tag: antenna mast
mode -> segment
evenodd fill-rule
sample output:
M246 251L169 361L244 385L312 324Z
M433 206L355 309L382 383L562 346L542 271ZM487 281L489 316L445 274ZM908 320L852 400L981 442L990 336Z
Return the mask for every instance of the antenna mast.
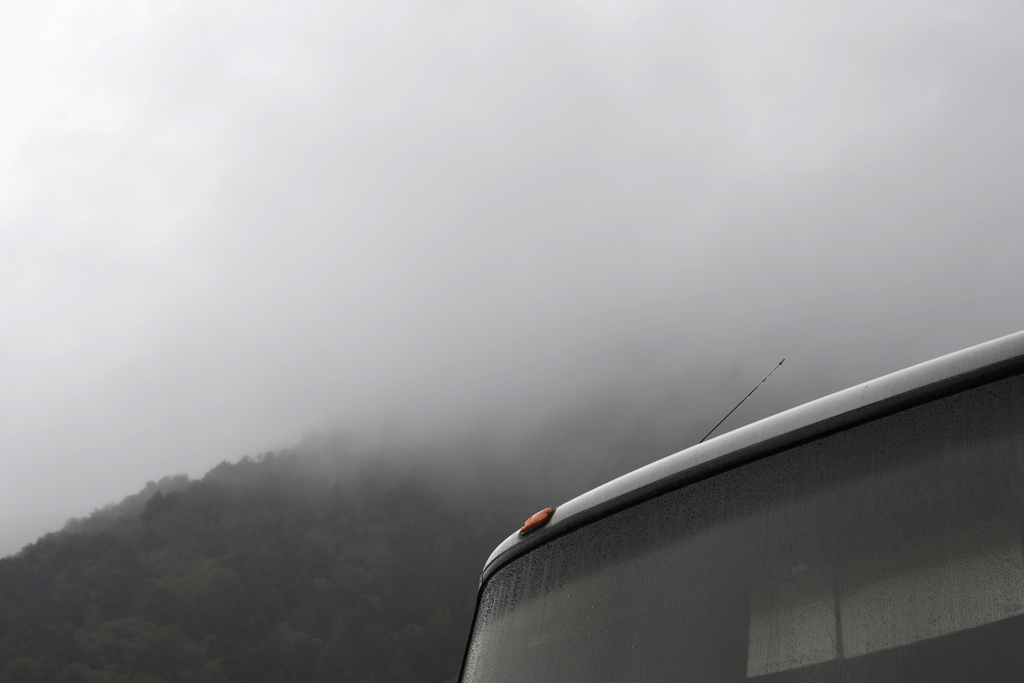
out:
M763 380L752 389L749 393L712 428L698 443L702 443L748 398L763 384L764 384L771 375L784 363L785 359L783 358Z

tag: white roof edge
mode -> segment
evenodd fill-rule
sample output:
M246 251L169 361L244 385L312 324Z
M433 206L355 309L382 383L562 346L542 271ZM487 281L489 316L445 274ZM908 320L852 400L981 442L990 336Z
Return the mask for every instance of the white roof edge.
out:
M546 527L551 528L593 507L620 497L671 476L765 441L917 389L1024 355L1024 331L1022 331L936 358L806 403L742 427L658 460L595 488L557 507ZM484 566L484 571L496 559L522 541L516 530L492 552Z

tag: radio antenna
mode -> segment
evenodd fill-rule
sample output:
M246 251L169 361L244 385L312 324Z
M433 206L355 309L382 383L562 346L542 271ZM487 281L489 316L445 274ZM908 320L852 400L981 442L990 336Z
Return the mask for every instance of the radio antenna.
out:
M715 425L698 443L702 443L748 398L763 384L764 384L771 375L784 363L785 359L783 358L764 379L751 390L746 396Z

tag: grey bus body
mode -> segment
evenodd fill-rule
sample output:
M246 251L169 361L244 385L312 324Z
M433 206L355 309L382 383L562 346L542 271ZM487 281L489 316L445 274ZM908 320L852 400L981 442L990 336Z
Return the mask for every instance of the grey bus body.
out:
M488 558L481 577L477 608L460 679L463 683L613 681L661 681L1024 680L1024 333L1018 333L894 373L770 417L657 461L559 506L546 524L528 535L512 534Z

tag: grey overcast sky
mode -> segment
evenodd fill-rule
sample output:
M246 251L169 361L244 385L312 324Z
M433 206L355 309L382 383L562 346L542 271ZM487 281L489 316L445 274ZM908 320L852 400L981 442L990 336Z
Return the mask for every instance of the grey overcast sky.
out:
M737 399L784 355L790 359L773 383L799 402L1023 327L1024 6L1017 2L863 0L855 3L591 0L166 1L37 1L0 5L0 554L11 553L44 532L168 473L199 475L217 462L292 444L310 430L338 427L380 439L393 430L436 435L487 425L514 434L590 396L676 383L698 394L722 376Z

